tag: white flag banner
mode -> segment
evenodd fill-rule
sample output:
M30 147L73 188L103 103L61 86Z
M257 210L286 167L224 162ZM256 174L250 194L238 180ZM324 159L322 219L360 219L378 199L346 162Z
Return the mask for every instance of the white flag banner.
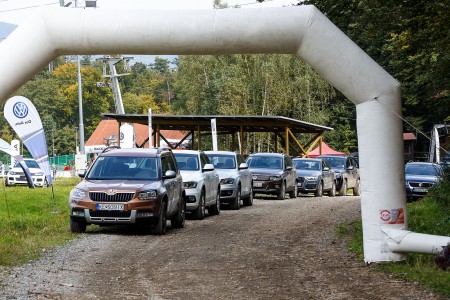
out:
M212 118L214 119L211 119L211 127L212 137L213 147L213 151L218 151L217 135L216 122L216 118Z
M31 173L22 156L18 154L17 150L12 146L2 139L0 139L0 151L2 151L10 155L17 162L18 162L20 166L23 170L28 183L29 188L34 188L34 182L33 182Z
M4 107L4 116L23 142L46 176L48 183L52 185L52 180L51 171L48 159L48 152L45 135L39 114L31 101L24 97L20 96L14 96L7 101Z

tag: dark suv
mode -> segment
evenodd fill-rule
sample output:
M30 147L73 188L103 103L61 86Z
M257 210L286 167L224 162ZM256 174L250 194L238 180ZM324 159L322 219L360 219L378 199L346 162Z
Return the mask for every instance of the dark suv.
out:
M174 155L170 150L137 148L131 149L116 149L107 148L97 158L81 182L71 191L69 199L70 207L70 227L72 232L84 232L87 225L93 224L106 225L131 224L143 224L152 234L163 235L166 231L166 220L170 218L172 227L179 228L184 227L185 219L185 198L182 180Z
M247 163L253 176L253 193L272 194L277 195L277 199L284 200L287 191L289 194L290 198L295 198L297 195L296 171L293 165L292 160L288 155L277 153L256 153L248 156Z
M358 164L353 156L340 156L326 155L317 157L324 159L331 165L335 172L336 178L336 190L338 190L340 196L345 196L347 192L347 189L353 189L353 196L360 196L360 178Z

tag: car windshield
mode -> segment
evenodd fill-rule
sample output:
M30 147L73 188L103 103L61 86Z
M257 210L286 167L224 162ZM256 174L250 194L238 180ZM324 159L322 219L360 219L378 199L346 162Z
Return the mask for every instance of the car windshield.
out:
M319 161L305 160L294 160L294 165L296 169L305 170L320 170L320 163Z
M324 157L325 161L326 159L330 165L334 168L344 168L345 166L346 159L345 158L335 157Z
M157 158L118 156L99 156L90 169L86 179L91 180L153 180L158 179Z
M176 153L174 153L180 170L199 170L199 166L198 155L196 154Z
M231 155L223 154L218 154L208 153L207 155L212 164L214 165L215 169L235 169L236 165L235 156Z
M282 158L278 157L262 156L254 156L249 158L248 162L248 166L251 168L258 168L277 169L282 169L283 164L282 163Z
M36 161L32 160L24 160L26 164L28 167L29 168L39 168L39 166ZM16 162L14 166L16 168L20 168L20 166L19 162Z
M405 168L405 173L411 175L422 175L435 176L439 176L441 173L441 169L438 165L426 164L407 164Z

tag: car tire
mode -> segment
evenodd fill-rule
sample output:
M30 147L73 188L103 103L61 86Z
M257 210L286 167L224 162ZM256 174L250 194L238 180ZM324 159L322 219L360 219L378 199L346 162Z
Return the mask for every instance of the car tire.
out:
M285 198L285 193L286 195L285 189L285 185L284 180L281 185L279 193L277 195L277 199L280 200L284 200Z
M208 211L209 215L219 215L220 213L220 204L221 206L220 197L220 190L218 189L216 196L216 200L215 204L212 205L208 207Z
M167 203L164 201L161 208L160 214L157 220L151 229L151 233L154 235L164 235L166 232L167 224L166 213L167 207Z
M323 185L322 181L319 181L319 183L316 190L314 194L316 198L317 197L322 197L323 195Z
M292 198L296 198L298 193L298 189L297 182L295 182L295 185L293 191L290 191L289 193L289 197Z
M243 205L246 206L252 206L253 204L253 200L254 194L252 190L252 187L248 197L243 199Z
M332 187L328 193L329 198L330 197L334 197L336 194L336 185L334 181L332 183Z
M71 218L70 219L70 229L72 233L84 233L86 230L86 223L81 221L77 221Z
M196 220L203 220L205 216L205 192L206 191L202 190L199 202L199 204L193 215Z
M174 228L183 228L185 224L185 217L186 205L184 197L181 197L181 203L180 207L177 212L175 216L171 219L171 226Z
M360 179L358 178L356 182L355 187L353 189L353 195L356 196L360 196L361 191L360 188Z
M236 191L236 196L230 208L233 210L239 210L240 208L241 192L241 188L239 185Z
M44 188L48 188L49 186L49 184L47 180L45 179L43 184L42 187Z
M343 179L343 181L341 187L339 191L339 195L342 196L346 196L347 190L347 183L346 179Z

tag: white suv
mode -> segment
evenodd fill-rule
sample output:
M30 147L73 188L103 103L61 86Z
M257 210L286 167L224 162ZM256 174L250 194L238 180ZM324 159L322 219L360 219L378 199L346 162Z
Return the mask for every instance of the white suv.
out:
M186 210L191 211L195 219L203 219L205 215L205 210L207 207L209 215L216 215L220 213L220 183L219 176L203 151L187 150L173 150L179 168L183 179L183 184L185 189L186 201Z
M206 154L218 173L221 181L221 186L220 193L221 203L229 203L231 209L237 210L240 209L240 204L242 199L244 206L251 206L253 202L252 175L242 155L229 151L205 151Z
M34 159L24 159L24 160L30 171L35 186L47 187L48 185L44 172L42 171L37 163ZM13 168L8 172L6 180L6 186L21 185L28 185L28 183L23 170L18 162L16 162Z

